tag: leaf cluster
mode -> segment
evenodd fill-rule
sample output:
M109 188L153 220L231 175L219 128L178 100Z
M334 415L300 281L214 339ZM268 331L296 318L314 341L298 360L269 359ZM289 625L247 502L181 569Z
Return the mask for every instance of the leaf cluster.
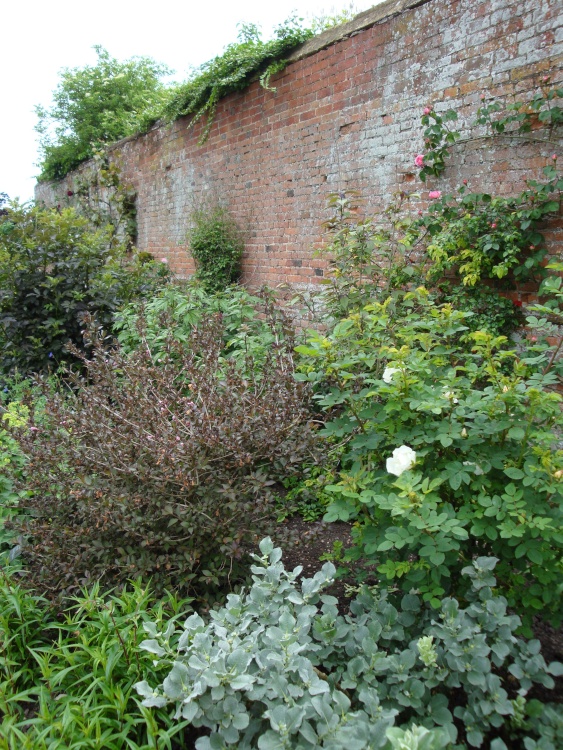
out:
M464 186L458 190L458 196L450 194L445 195L431 205L426 215L417 222L418 227L425 227L431 236L426 249L431 262L430 275L434 278L439 278L453 269L463 285L474 286L481 281L490 279L499 280L505 279L507 284L542 278L543 273L542 262L546 254L545 242L542 230L545 219L559 210L559 202L551 193L548 199L541 200L529 190L516 197L492 196L486 193L469 193ZM555 179L560 186L552 185L557 191L563 186L563 180ZM552 166L543 171L552 171Z
M236 221L224 206L217 204L191 212L191 227L188 233L188 240L190 251L196 266L195 278L200 282L204 290L209 293L225 291L227 287L237 281L240 275L240 265L245 243L244 234Z
M219 315L221 319L223 336L221 359L231 359L243 365L251 359L255 367L260 367L269 348L283 339L290 343L293 339L293 330L287 326L285 316L277 309L272 300L265 292L254 296L240 286L231 286L223 292L210 294L200 284L191 282L186 284L171 284L164 287L146 301L130 303L116 314L114 328L123 351L130 354L141 345L147 345L150 349L154 360L158 361L163 356L175 355L168 345L171 338L180 343L187 343L193 329L206 319ZM138 325L142 317L142 326Z
M189 611L189 600L178 600L169 592L156 603L151 593L135 583L118 596L101 596L99 586L95 585L75 598L68 609L57 615L44 598L28 591L11 571L0 571L0 635L3 646L0 664L0 749L5 750L96 750L102 747L117 750L148 750L155 747L172 748L172 741L189 741L185 734L185 722L173 722L165 711L150 712L139 705L133 686L140 678L162 679L164 675L139 648L145 622L157 625L174 623L180 611Z
M263 41L258 27L253 24L243 24L240 31L238 42L228 45L223 53L199 67L188 80L177 87L163 108L162 115L166 121L172 121L182 116L190 116L190 126L199 121L204 115L207 119L200 138L200 144L206 141L212 125L217 105L220 99L230 93L243 90L257 77L264 88L268 89L271 75L282 71L287 64L284 58L290 51L313 35L313 31L302 27L297 17L293 16L275 29L274 38L268 41Z
M49 108L35 107L39 120L36 129L40 135L42 157L40 181L60 179L86 159L91 158L100 146L111 143L141 130L152 112L155 120L157 107L162 104L166 95L166 89L160 79L171 71L147 57L137 57L121 62L111 57L103 47L96 45L97 62L83 68L63 69L58 86L53 93L53 105Z
M446 159L450 156L452 145L475 140L490 140L500 136L514 140L526 142L535 141L549 144L554 137L556 129L563 124L563 110L558 103L563 97L563 88L552 86L549 76L544 76L537 92L527 101L516 101L505 103L494 100L487 104L483 102L478 108L469 135L463 137L459 130L453 129L458 120L457 110L449 109L440 114L432 107L426 108L420 122L424 127L424 162L419 174L420 178L424 181L431 176L439 177L446 168ZM474 133L474 129L480 129L480 135Z
M319 252L329 258L329 275L323 281L322 308L336 319L344 317L354 311L362 308L371 298L383 298L394 291L412 283L420 272L415 263L414 245L417 239L417 232L411 232L414 223L405 211L410 197L402 192L395 194L391 203L375 218L361 216L361 196L355 190L329 194L328 205L331 215L323 224L328 239Z
M211 733L195 741L197 750L232 747L265 750L328 748L335 750L371 748L402 749L485 747L486 735L493 734L495 750L506 750L518 736L512 720L518 716L520 732L530 731L529 712L543 713L542 705L526 703L526 696L535 681L550 689L554 684L552 676L563 673L563 664L545 664L538 641L526 642L514 636L520 618L508 613L506 600L493 592L495 559L479 557L461 571L471 585L465 609L455 598L446 598L435 612L414 593L392 598L386 590L362 588L346 616L339 615L336 598L321 593L333 579L335 568L328 562L313 578L297 581L302 568L285 571L280 552L268 538L260 543L261 556L256 555L251 588L242 594L229 596L226 604L205 621L197 613L187 618L176 645L170 646L169 633L148 622L144 627L148 637L139 646L155 657L158 667L168 666L168 676L158 685L145 679L135 686L147 707L176 706L175 720L184 720ZM515 701L509 696L513 686L517 692Z
M130 261L123 246L115 243L111 224L93 229L88 219L72 208L45 209L40 207L11 204L0 220L0 369L5 373L19 371L24 374L47 370L73 359L65 347L70 340L76 347L82 347L82 316L88 312L96 315L101 324L111 329L114 312L132 298L152 289L167 280L154 273L152 268Z

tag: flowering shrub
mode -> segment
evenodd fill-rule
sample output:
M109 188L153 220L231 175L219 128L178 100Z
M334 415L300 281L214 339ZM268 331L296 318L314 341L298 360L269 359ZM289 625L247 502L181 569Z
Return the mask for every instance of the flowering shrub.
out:
M212 613L208 623L196 614L188 616L177 642L170 642L178 633L151 622L143 624L148 637L139 646L154 656L157 669L167 666L170 671L160 686L143 679L136 687L146 707L162 708L170 704L176 707L175 718L206 729L210 734L195 741L196 750L233 747L258 750L324 748L334 750L380 748L388 750L438 750L455 744L460 730L470 747L484 747L488 731L494 733L496 750L506 750L519 733L512 728L512 717L521 716L520 731L530 734L525 695L535 681L549 688L554 685L551 675L562 674L563 664L546 664L539 652L539 641L524 642L513 635L520 619L507 613L506 600L493 593L495 560L480 557L461 571L468 584L468 605L464 610L454 598L446 598L435 612L411 592L394 605L385 590L362 589L346 617L339 616L335 598L321 594L334 576L334 566L328 562L313 578L296 582L301 569L285 571L280 552L268 538L260 543L261 556L255 556L252 588L241 595L230 595L225 606ZM518 699L511 700L506 689L511 681L518 686Z
M328 335L314 334L298 351L304 356L300 378L316 385L318 402L330 416L322 434L344 446L338 480L325 488L335 498L324 519L353 521L354 546L347 553L348 561L373 561L380 575L407 592L415 588L436 607L444 593L465 594L460 569L477 554L491 554L500 559L497 569L498 584L512 607L529 616L535 611L560 619L563 476L563 451L557 449L552 428L560 422L561 396L551 390L558 379L549 362L555 348L519 355L507 347L507 339L480 331L470 334L471 351L456 344L469 316L446 305L434 306L427 291L420 289L373 304L339 322Z
M307 387L295 382L291 348L281 343L272 345L258 373L250 362L240 368L235 361L220 363L223 341L222 323L217 315L195 327L186 343L168 342L177 355L155 362L148 346L125 356L116 345L101 340L95 324L90 330L93 359L82 358L86 378L69 373L69 393L47 393L41 424L31 417L29 425L19 430L17 438L28 461L24 485L31 493L19 502L21 514L14 526L26 538L23 554L30 567L29 577L54 594L71 591L86 580L101 580L106 586L135 577L151 578L159 591L164 587L194 590L203 596L237 578L245 552L263 530L273 530L276 514L271 487L277 477L296 473L304 458L317 458L315 435L309 425Z
M543 151L549 149L542 181L528 180L527 189L517 196L501 197L485 193L467 193L467 178L456 196L432 189L427 196L437 201L417 224L427 228L432 238L428 248L428 255L434 264L433 272L438 276L454 268L464 285L472 286L482 279L503 279L509 276L518 281L542 277L541 263L545 255L542 222L548 216L559 212L563 180L557 170L557 154L552 153L556 133L563 124L563 110L559 104L563 96L563 89L551 85L549 76L544 76L538 91L529 102L517 101L504 105L497 101L481 104L466 137L453 128L459 117L454 109L438 114L433 107L425 107L421 120L424 130L425 152L417 154L414 159L422 180L441 176L446 168L446 160L455 144L483 139L504 139L514 143L531 141L544 144Z

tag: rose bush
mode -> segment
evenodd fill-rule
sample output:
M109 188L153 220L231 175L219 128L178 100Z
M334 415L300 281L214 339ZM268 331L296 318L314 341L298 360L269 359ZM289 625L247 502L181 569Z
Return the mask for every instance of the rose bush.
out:
M469 335L472 346L460 347L458 342L470 314L454 310L451 305L436 306L424 288L369 305L339 322L329 334L314 333L298 350L303 356L300 378L315 385L318 403L329 415L323 434L339 447L338 480L323 488L335 498L324 519L352 521L354 544L345 557L349 562L368 561L375 564L379 574L403 590L419 589L425 599L437 605L441 596L452 591L464 595L460 569L477 554L492 554L499 558L498 580L511 606L528 616L540 610L558 620L561 615L563 456L552 430L560 421L561 396L552 390L559 378L550 363L555 348L545 342L533 352L518 354L505 339L480 330Z

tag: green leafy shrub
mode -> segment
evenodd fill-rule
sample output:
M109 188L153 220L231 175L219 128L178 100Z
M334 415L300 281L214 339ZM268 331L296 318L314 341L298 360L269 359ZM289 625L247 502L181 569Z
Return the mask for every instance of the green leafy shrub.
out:
M24 427L29 416L29 410L26 406L15 401L11 401L4 406L0 402L0 566L4 562L14 558L19 552L16 535L11 531L5 528L5 523L14 517L17 512L19 494L14 487L14 478L21 475L25 460L17 442L4 426L6 425L12 428Z
M393 202L376 218L362 217L360 213L361 198L353 191L330 194L328 202L332 215L323 225L329 239L320 252L328 255L330 265L328 278L323 281L325 286L322 296L323 309L335 318L341 318L361 308L373 298L383 298L410 283L420 275L420 269L414 264L412 253L417 234L410 231L414 223L405 213L405 205L409 197L403 193L395 194Z
M194 328L187 343L169 342L175 356L154 361L147 347L125 356L117 346L104 346L96 326L91 327L93 359L82 358L86 379L69 373L69 393L46 394L43 420L19 431L18 438L27 461L25 488L31 492L20 504L19 532L27 539L23 551L34 581L54 593L71 591L86 581L101 579L106 586L139 576L152 579L155 586L195 590L204 596L238 578L246 551L264 529L273 530L276 516L272 486L275 479L298 471L303 459L317 455L315 434L309 422L308 389L295 381L291 346L280 342L271 346L258 373L250 360L244 367L231 360L220 362L224 332L218 315Z
M188 240L191 254L196 265L196 278L202 285L205 291L209 293L223 291L231 284L237 281L240 275L240 264L244 248L244 237L239 225L224 206L216 204L203 207L192 212L191 219L192 226L188 234Z
M111 328L114 311L133 297L151 290L165 281L157 267L149 268L128 260L121 247L111 242L109 226L93 231L87 219L71 208L50 210L13 204L0 218L0 369L7 373L17 370L24 374L36 371L45 371L71 359L65 347L70 340L76 347L82 344L82 316L87 312L95 314L102 325Z
M441 284L436 300L441 304L451 304L454 309L472 314L464 319L464 323L470 333L480 330L489 332L494 336L508 336L525 323L521 303L516 303L507 298L502 296L494 289L481 285L470 287L452 284Z
M185 285L168 285L142 304L132 303L117 313L114 327L118 334L118 339L124 352L131 353L141 345L149 348L155 361L171 354L168 344L171 338L180 343L188 342L193 328L208 318L219 315L222 321L223 341L221 357L245 363L250 355L259 367L271 345L275 344L281 337L293 339L283 315L276 310L268 296L254 296L241 287L232 286L220 293L209 293L199 284L189 283ZM275 318L274 331L271 324ZM266 311L268 320L262 315Z
M101 748L147 750L158 747L171 748L173 741L188 740L184 732L185 722L172 722L166 711L150 712L141 707L132 686L141 678L163 679L164 674L139 647L143 634L143 623L172 627L179 614L189 610L189 600L179 601L168 592L159 603L137 583L122 592L120 596L101 596L97 584L74 599L71 607L60 615L50 609L46 600L21 586L13 573L0 571L0 637L3 646L0 663L0 747L4 750L97 750Z
M453 268L465 286L473 286L482 280L508 278L523 281L536 277L540 278L542 273L541 263L546 253L543 235L539 229L542 221L548 215L559 210L558 200L549 200L539 203L531 200L528 192L520 196L508 198L469 193L462 186L459 199L452 195L442 196L431 206L428 215L419 223L426 224L432 236L427 248L428 257L433 261L431 272L436 279Z
M245 594L228 596L227 605L212 613L208 623L195 613L188 618L176 644L170 644L170 633L152 622L143 625L149 638L139 645L156 658L159 668L167 664L170 673L159 685L144 679L136 686L145 706L162 708L172 703L176 708L175 718L209 730L211 735L196 740L196 750L233 747L264 750L325 747L334 750L373 748L444 748L456 742L459 731L471 747L484 747L488 732L497 737L495 749L506 750L506 743L517 735L510 720L525 712L525 697L534 682L553 688L552 675L562 674L563 664L545 664L537 641L526 642L513 636L520 619L507 613L507 601L493 592L495 559L480 557L461 571L469 583L468 605L464 610L454 598L444 599L437 612L422 602L420 596L410 593L394 604L386 591L363 588L345 618L338 614L336 599L321 592L333 580L334 566L328 562L313 578L295 582L302 568L285 572L280 551L267 539L262 541L253 571L253 585ZM529 725L523 718L519 729L526 731Z
M497 569L498 583L511 606L528 618L536 611L559 620L561 616L562 484L563 452L557 448L554 430L561 422L561 396L551 390L559 379L548 366L553 349L517 355L504 338L477 331L469 336L473 343L472 352L457 345L468 314L456 311L449 305L435 306L426 290L421 289L369 306L338 323L328 335L316 334L297 350L304 356L301 378L317 385L318 401L330 417L321 433L344 446L338 480L325 489L335 497L324 519L354 521L354 544L347 559L373 562L379 574L407 592L414 588L437 607L445 591L462 598L467 581L459 577L461 568L476 555L487 553L500 559Z
M36 129L41 137L42 162L40 180L55 180L63 177L83 161L92 157L100 145L111 143L141 130L157 118L157 109L164 101L167 92L160 79L171 71L147 57L140 57L121 62L112 57L98 44L95 49L98 58L95 65L63 70L59 84L53 93L53 104L51 108L35 107L39 120Z

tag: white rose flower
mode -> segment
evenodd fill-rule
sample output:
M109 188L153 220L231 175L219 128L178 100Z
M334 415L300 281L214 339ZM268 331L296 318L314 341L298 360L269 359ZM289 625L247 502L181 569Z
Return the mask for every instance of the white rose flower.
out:
M464 460L463 465L466 466L474 467L473 471L475 475L483 475L484 473L481 467L473 462L465 461Z
M392 383L393 377L396 373L400 372L400 368L386 367L382 375L382 379L385 383L390 384Z
M412 450L409 446L403 445L394 450L392 456L386 460L386 470L390 473L399 476L405 471L410 470L416 461L416 452Z

